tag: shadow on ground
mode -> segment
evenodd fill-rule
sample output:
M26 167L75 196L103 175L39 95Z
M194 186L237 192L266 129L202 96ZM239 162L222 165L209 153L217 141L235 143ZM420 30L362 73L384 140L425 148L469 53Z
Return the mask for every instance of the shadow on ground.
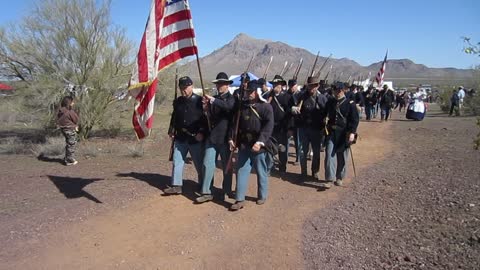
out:
M47 175L49 179L67 199L73 199L80 198L84 197L96 203L103 203L99 199L87 192L83 190L85 186L95 182L103 180L104 179L96 178L88 179L82 178L78 178L58 176Z
M282 172L274 171L273 173L272 171L272 176L278 177L280 179L288 182L295 185L316 189L319 191L324 191L326 190L323 185L323 184L327 182L323 180L318 180L316 179L311 176L301 177L303 176L297 173L287 172Z
M57 163L64 164L64 160L61 158L53 158L42 155L40 155L36 158L40 161L46 162Z
M171 177L165 175L150 173L145 173L132 172L128 173L118 173L117 176L118 177L132 178L134 180L138 180L146 183L153 187L163 191L170 185L171 181ZM183 196L194 202L197 197L198 197L199 187L198 183L192 180L183 180L182 194ZM175 196L173 195L169 195L163 194L163 196Z

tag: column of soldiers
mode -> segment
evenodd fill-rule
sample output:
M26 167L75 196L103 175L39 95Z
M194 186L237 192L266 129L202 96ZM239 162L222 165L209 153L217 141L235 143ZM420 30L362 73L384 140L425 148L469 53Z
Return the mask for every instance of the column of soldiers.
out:
M345 96L348 85L337 81L328 90L326 81L315 77L308 77L307 82L303 89L298 89L296 78L286 81L278 74L270 81L272 89L268 90L265 79L251 80L246 72L242 77L241 87L231 94L228 89L232 82L224 72L220 72L213 82L216 86L218 92L215 96L206 95L202 97L193 93L193 81L187 76L180 78L178 84L182 95L174 102L174 133L169 134L174 141L172 178L171 186L164 190L166 195L182 194L183 168L189 151L198 174L199 186L197 203L203 203L214 200L212 189L217 157L221 159L223 174L222 188L217 199L224 201L226 196L235 199L235 203L230 206L230 210L238 210L244 207L250 174L254 167L257 177L258 194L257 205L263 205L268 197L269 173L285 173L287 169L289 138L293 138L297 160L301 167L301 175L297 179L304 182L309 176L307 165L307 154L311 146L313 153L310 171L312 177L320 181L320 150L325 147L325 181L320 185L325 188L330 188L334 184L340 186L345 178L350 145L355 142L359 116L355 101ZM231 169L232 153L238 149L235 165ZM236 187L234 192L232 182L232 173L236 171Z

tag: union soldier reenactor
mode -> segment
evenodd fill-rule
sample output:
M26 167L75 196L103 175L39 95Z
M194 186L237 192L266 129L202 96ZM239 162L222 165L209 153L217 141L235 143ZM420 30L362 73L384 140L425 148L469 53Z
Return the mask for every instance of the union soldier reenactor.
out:
M358 86L354 89L353 94L354 92L353 100L355 101L356 107L359 113L359 117L361 120L362 116L362 113L364 109L365 105L365 102L363 92L363 86Z
M248 73L243 73L240 78L240 80L241 84L239 88L234 91L233 94L235 101L235 109L236 111L239 107L241 103L240 97L241 93L241 89L247 88L246 87L247 85L250 80L250 75L249 77Z
M393 91L394 90L389 89L388 85L385 84L382 91L380 91L379 95L381 114L381 121L388 121L389 116L390 116L393 103L395 99L395 95Z
M264 78L260 78L256 81L258 81L259 85L261 85L262 93L262 97L268 101L268 99L271 93L271 91L268 87L265 79Z
M326 188L330 188L333 181L335 180L335 185L341 186L346 174L346 163L349 155L348 148L355 141L357 128L359 123L359 114L354 100L349 100L345 95L346 85L343 83L337 83L334 87L334 94L337 99L330 99L327 105L327 128L326 141L325 178L327 182L324 186Z
M164 190L165 194L170 195L182 194L183 176L184 166L187 154L189 151L198 175L198 180L201 185L202 175L203 141L207 130L207 122L202 109L202 97L193 93L193 82L187 75L180 78L178 83L182 96L178 97L174 104L174 108L175 116L173 120L174 125L175 135L169 134L174 141L172 179L172 186Z
M327 98L318 91L319 83L319 77L308 77L306 89L303 93L297 106L292 107L292 113L301 115L300 116L297 121L299 130L299 139L301 143L300 154L301 174L306 177L307 173L307 159L309 144L311 144L313 153L311 168L313 177L318 179L318 173L320 166L320 152L321 144L324 139L324 134Z
M273 136L276 140L279 145L279 150L278 154L279 158L279 164L278 168L280 172L286 172L286 168L288 156L287 155L286 147L288 147L288 139L287 135L288 131L288 124L290 116L288 110L289 96L283 91L283 87L287 84L285 80L279 75L275 75L273 80L269 82L272 84L273 88L269 95L268 99L272 107L274 115L274 123ZM266 155L270 157L267 163L270 172L273 167L274 163L273 159L270 155Z
M266 102L261 96L261 86L254 80L248 83L244 93L246 98L242 104L240 112L239 125L238 132L232 130L229 142L231 152L236 146L233 140L235 132L238 135L237 143L239 150L238 154L237 167L236 202L229 208L232 210L238 210L244 207L245 203L245 195L247 190L250 173L253 165L256 171L258 186L258 197L257 204L264 204L267 198L268 192L268 183L267 166L265 158L266 152L272 133L274 124L273 111L271 105Z
M354 100L355 92L357 86L355 84L351 84L348 88L348 84L345 84L345 85L347 88L346 92L345 90L345 95L348 100Z
M292 107L297 106L301 95L301 92L298 87L296 79L290 79L288 82L288 91L285 93L288 95L289 99L288 107L288 111L290 115L288 125L288 137L293 137L295 148L296 159L293 165L298 165L299 159L299 144L300 144L298 136L297 119L300 116L292 111ZM287 145L287 157L289 148Z
M376 99L373 86L369 86L367 90L364 93L365 106L366 120L369 121L372 119L372 115L374 108L375 103L376 105Z
M329 99L329 95L327 89L327 81L325 80L320 80L320 82L319 86L318 91L327 98L327 100ZM324 152L325 148L325 139L323 139L321 143L321 145L320 152Z
M201 195L195 202L202 203L213 200L213 196L211 190L211 186L214 174L217 154L219 154L222 162L223 172L222 194L221 199L223 200L224 196L232 193L232 172L226 168L230 153L227 139L234 108L235 104L235 99L228 89L229 85L233 83L225 72L220 72L213 82L216 86L218 94L214 96L204 95L203 102L204 111L208 112L210 119L211 129L206 140L205 151L203 159L203 177Z
M327 96L327 89L326 80L320 80L320 82L318 90L320 93L326 96Z

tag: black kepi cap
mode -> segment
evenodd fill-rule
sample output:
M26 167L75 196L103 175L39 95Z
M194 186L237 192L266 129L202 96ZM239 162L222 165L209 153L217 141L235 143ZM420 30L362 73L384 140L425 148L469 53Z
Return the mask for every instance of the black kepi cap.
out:
M189 86L193 84L193 82L190 77L186 76L182 76L184 77L179 78L179 87L182 88Z

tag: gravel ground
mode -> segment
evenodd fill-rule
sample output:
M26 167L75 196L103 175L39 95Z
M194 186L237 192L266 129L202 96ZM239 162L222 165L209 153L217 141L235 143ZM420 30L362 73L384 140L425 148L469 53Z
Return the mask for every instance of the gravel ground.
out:
M342 192L341 199L332 203L325 209L319 211L305 222L303 236L303 255L307 269L480 269L480 151L473 150L472 143L474 135L478 133L474 118L449 118L437 112L432 112L421 122L404 121L398 116L390 124L394 135L391 140L394 151L381 162L365 170ZM382 145L372 145L372 147L382 147Z

